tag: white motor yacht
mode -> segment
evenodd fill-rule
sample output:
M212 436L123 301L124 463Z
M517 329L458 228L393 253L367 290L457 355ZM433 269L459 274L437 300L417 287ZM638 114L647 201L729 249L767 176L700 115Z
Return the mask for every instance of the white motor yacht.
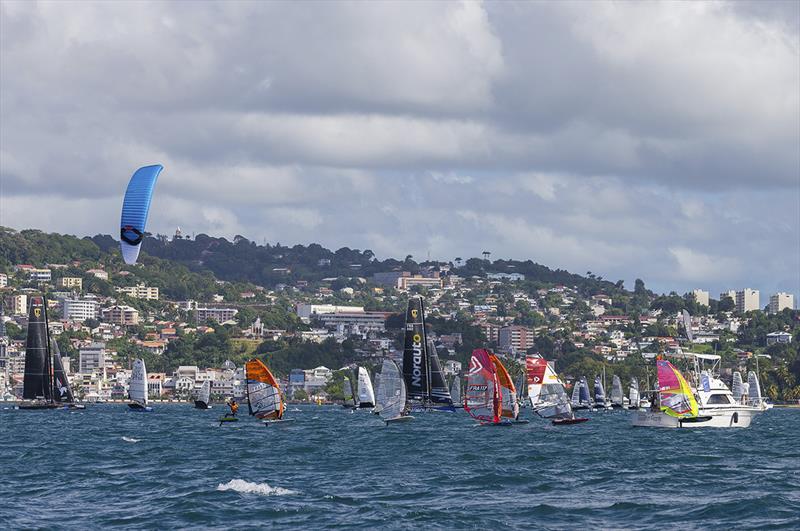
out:
M683 353L677 356L694 362L694 370L689 373L689 381L698 404L698 417L678 418L669 415L659 410L656 402L655 409L639 410L634 412L631 425L645 427L694 428L708 427L723 428L735 427L744 428L749 427L754 416L772 407L761 396L757 376L753 372L749 380L750 384L749 395L743 395L739 402L735 399L731 390L718 376L720 356L711 354ZM702 368L704 364L711 365L709 369Z

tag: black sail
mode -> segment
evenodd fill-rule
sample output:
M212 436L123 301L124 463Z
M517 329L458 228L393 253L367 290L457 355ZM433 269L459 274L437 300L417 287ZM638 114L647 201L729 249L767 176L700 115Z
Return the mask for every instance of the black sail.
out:
M440 363L436 349L432 340L428 340L428 349L430 365L430 400L434 403L444 405L453 405L452 399Z
M29 310L23 393L23 399L34 400L38 398L51 399L52 383L51 371L48 347L48 332L47 327L46 304L44 297L35 296L31 298Z
M64 370L58 345L53 339L51 342L51 348L53 363L53 399L57 402L71 403L75 401L71 390L68 378Z
M413 400L427 400L430 394L427 352L423 302L421 297L412 297L408 302L406 317L406 323L403 362L403 376L407 389L407 398Z

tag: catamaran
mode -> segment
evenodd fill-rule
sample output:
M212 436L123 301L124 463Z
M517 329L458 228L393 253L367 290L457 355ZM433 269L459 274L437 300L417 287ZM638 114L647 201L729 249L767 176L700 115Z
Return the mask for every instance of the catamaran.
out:
M503 426L510 426L513 424L508 420L503 418L502 413L503 406L500 386L494 364L487 350L477 349L472 352L467 378L464 407L465 411L482 425Z
M210 396L211 384L210 380L206 380L202 385L194 402L195 408L200 409L211 409L210 400Z
M359 366L357 370L358 378L358 408L374 408L376 404L375 395L370 377L366 368Z
M288 421L284 419L285 403L279 384L265 364L257 359L251 359L245 364L246 386L249 414L268 424Z
M592 409L592 404L590 398L588 383L585 376L580 379L581 380L574 382L571 400L571 406L573 410Z
M612 378L612 386L609 398L610 398L610 404L612 408L620 408L624 407L624 403L625 399L621 381L618 375L614 374Z
M391 423L411 421L414 417L408 414L407 394L406 393L405 382L396 363L392 360L384 359L382 366L380 381L381 390L379 397L381 401L378 405L379 409L379 413L387 425Z
M526 368L528 391L531 407L536 414L542 418L551 419L553 424L571 424L588 421L588 418L577 418L573 412L563 384L553 369L543 357L527 356L526 361Z
M635 413L631 423L635 426L662 427L676 428L681 427L749 427L754 416L770 408L761 395L756 374L752 372L752 393L757 394L756 398L743 396L736 400L733 393L717 376L720 359L719 355L692 353L681 353L674 356L689 361L693 368L690 373L689 381L667 360L657 360L658 384L658 392L652 408L648 411L641 410ZM710 368L704 368L704 364L710 364Z
M422 297L411 297L408 302L406 317L406 325L403 362L403 376L406 386L409 400L413 410L455 411L439 362L438 355L427 339L425 327L424 306Z
M495 354L491 353L489 355L490 359L493 363L500 389L502 406L501 415L504 418L515 423L528 423L529 421L519 419L519 403L517 399L517 390L506 368Z
M19 409L54 409L59 407L54 398L53 364L52 353L50 347L46 301L43 296L33 296L30 301L26 345L25 365L23 395L23 401L18 405Z
M152 407L148 406L149 401L148 392L148 379L144 359L136 359L133 363L131 377L129 384L129 399L131 400L128 404L130 411L147 412L152 411Z

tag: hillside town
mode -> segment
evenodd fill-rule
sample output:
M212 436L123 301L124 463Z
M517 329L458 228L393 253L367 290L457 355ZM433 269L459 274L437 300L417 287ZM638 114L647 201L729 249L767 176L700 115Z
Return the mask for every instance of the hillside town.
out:
M216 291L207 297L172 300L157 285L148 282L147 266L125 266L117 262L14 263L1 274L2 312L0 316L0 391L6 400L20 396L24 369L28 298L39 293L47 296L49 328L59 347L76 396L87 402L125 399L134 354L145 353L150 361L149 392L153 399L188 400L208 380L215 399L244 396L243 360L255 355L267 356L289 345L295 355L276 368L288 397L327 401L334 372L354 363L375 366L383 358L403 359L399 337L406 300L411 293L423 295L432 336L448 376L459 374L470 348L483 343L508 360L519 360L531 352L566 361L561 370L569 382L590 362L611 367L679 349L688 336L695 351L726 351L744 365L757 349L737 349L743 327L761 315L791 314L789 325L773 328L755 342L760 352L797 341L798 319L793 294L776 293L763 300L759 291L748 288L731 289L715 298L706 290L659 296L648 291L640 280L632 293L624 290L620 283L612 289L533 282L522 273L494 272L462 276L459 257L452 262L426 262L412 271L399 267L365 276L331 276L312 282L305 280L281 282L271 286L213 280ZM311 366L302 354L316 346L343 349L325 364ZM218 360L213 367L201 363L208 359ZM329 264L321 258L317 264L322 270Z

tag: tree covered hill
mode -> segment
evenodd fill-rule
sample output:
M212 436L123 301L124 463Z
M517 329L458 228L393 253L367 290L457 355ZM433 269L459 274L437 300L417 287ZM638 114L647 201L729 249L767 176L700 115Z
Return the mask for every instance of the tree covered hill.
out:
M169 267L165 263L183 266L186 271L212 275L217 279L233 282L246 282L270 288L281 283L289 284L299 280L313 282L330 277L369 277L375 273L400 270L416 273L423 269L439 267L439 262L416 262L410 255L401 260L393 258L378 260L372 251L345 247L332 251L318 244L286 246L279 243L260 245L238 235L232 241L200 234L193 239L170 240L163 236L148 236L143 243L140 261L146 268ZM123 268L118 241L107 234L81 238L29 229L19 231L0 226L0 268L7 268L15 264L28 263L41 266L47 263L93 262ZM519 273L525 275L526 281L548 285L561 284L575 287L586 293L628 294L620 281L611 282L590 273L584 276L559 269L554 270L532 261L467 259L464 263L457 257L450 271L461 276L484 276L489 273ZM186 293L178 285L173 290Z

